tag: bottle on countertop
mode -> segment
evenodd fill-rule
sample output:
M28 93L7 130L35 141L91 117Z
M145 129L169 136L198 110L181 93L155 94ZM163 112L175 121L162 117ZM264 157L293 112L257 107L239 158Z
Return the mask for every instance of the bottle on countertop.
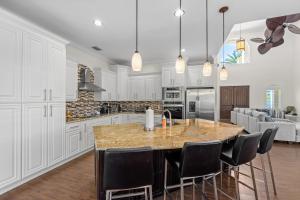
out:
M162 128L166 128L167 123L165 115L163 115L162 120Z

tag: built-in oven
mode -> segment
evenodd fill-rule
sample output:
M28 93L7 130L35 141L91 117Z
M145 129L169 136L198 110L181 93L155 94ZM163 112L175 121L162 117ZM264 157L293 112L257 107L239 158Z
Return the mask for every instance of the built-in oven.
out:
M163 104L163 109L166 110L166 109L170 111L171 113L172 120L173 119L185 119L185 109L184 104ZM169 118L167 111L166 113L164 113L167 118Z
M163 90L163 101L166 102L184 102L185 95L184 88L180 87L164 87Z

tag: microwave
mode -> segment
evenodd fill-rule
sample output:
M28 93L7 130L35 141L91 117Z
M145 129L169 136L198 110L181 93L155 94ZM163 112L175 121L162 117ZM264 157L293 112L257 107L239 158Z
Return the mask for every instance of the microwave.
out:
M184 102L184 88L180 87L165 87L162 89L163 93L163 101L170 102Z

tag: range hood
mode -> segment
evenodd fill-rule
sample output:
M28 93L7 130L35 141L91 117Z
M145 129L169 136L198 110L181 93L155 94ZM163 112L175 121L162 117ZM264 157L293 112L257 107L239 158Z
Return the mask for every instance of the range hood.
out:
M91 73L89 69L87 68L82 68L80 71L80 80L78 84L78 89L81 91L99 92L101 92L106 91L106 90L94 84L91 80Z

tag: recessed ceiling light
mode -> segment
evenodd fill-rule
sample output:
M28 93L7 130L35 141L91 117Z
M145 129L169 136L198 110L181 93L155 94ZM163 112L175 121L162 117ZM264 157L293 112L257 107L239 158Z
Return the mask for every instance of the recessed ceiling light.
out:
M183 48L182 50L181 48L181 52L186 52L186 49Z
M102 22L98 19L95 19L94 21L94 25L98 27L101 27L102 26Z
M185 11L179 8L175 10L174 15L177 17L183 16L185 13Z

